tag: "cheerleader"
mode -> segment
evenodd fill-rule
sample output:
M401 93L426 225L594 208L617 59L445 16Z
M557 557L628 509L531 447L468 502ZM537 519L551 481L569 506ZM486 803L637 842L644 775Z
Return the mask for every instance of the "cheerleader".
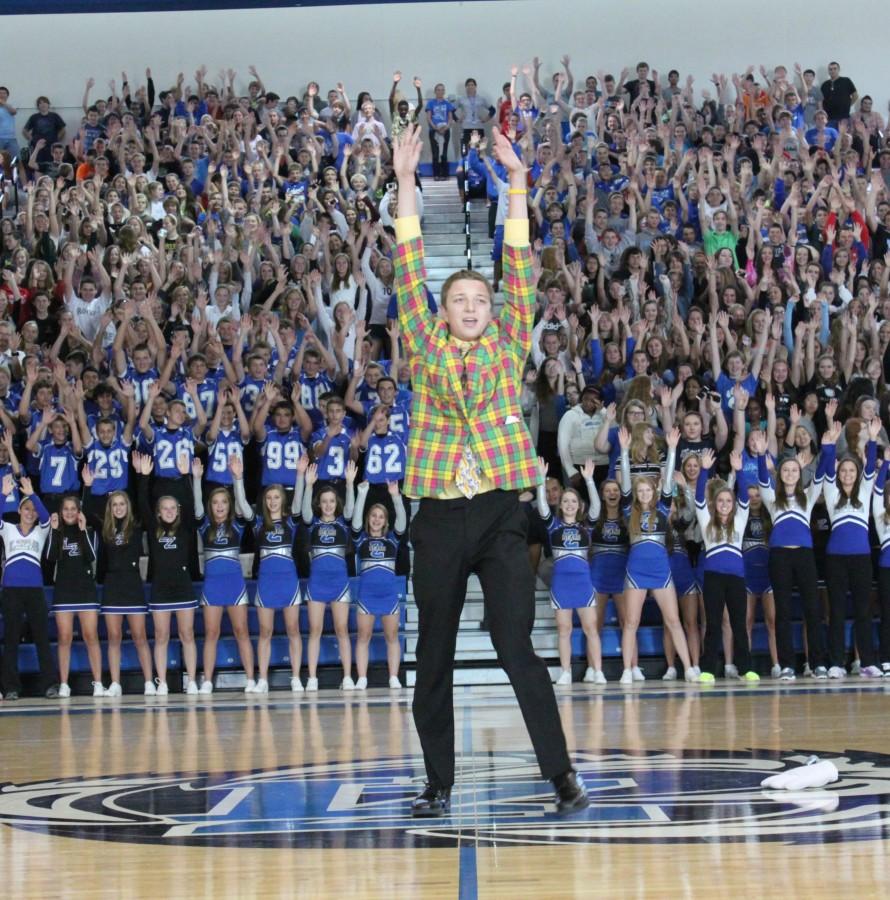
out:
M882 677L882 670L875 665L871 601L872 565L869 535L869 517L871 495L875 480L876 442L882 427L880 418L875 417L869 422L864 467L857 458L848 455L836 464L836 442L841 433L841 423L833 423L822 436L822 452L824 473L823 493L831 525L826 557L826 583L829 599L829 678L842 678L847 674L844 666L846 654L846 603L848 593L852 594L855 613L855 636L860 662L860 678Z
M881 549L878 562L878 590L881 613L880 638L880 654L882 675L886 678L890 677L890 510L888 500L890 492L885 496L885 487L890 467L890 447L884 449L884 458L876 480L872 501L872 507L875 526Z
M775 604L769 574L769 549L768 542L771 525L769 514L763 502L758 484L745 487L746 479L741 479L740 489L747 491L749 512L742 543L742 547L747 604L746 627L750 648L757 603L762 605L764 622L767 632L768 647L772 664L771 678L779 678L781 674L776 646L776 629ZM744 471L744 456L741 463Z
M728 611L732 631L735 666L745 681L759 682L759 675L752 670L746 622L747 611L742 544L749 511L747 497L737 499L731 488L724 481L718 481L708 497L707 482L715 460L714 452L707 448L701 455L701 470L696 483L696 514L704 543L703 586L706 624L700 682L714 683L719 649L721 644L724 610ZM735 451L730 457L733 470L737 472L742 468L742 456Z
M240 562L240 549L246 523L243 517L236 517L231 494L226 487L216 486L208 496L209 515L205 515L202 493L203 464L196 458L192 463L195 517L204 548L204 579L200 602L204 620L203 679L199 693L212 694L216 654L223 611L227 611L238 647L240 657L246 676L245 692L254 692L256 685L254 678L254 657L247 622L247 590ZM243 492L243 462L239 456L230 456L228 465L239 510L250 510Z
M591 550L590 570L592 583L595 593L598 632L602 634L607 604L610 596L615 605L622 634L625 626L625 604L624 591L629 543L627 528L622 512L620 484L612 479L607 479L602 482L600 490L601 502L599 515L591 530L590 538ZM637 664L637 650L634 644L632 660L632 676L635 681L645 681L645 676Z
M139 565L143 542L143 532L134 517L129 496L125 491L112 491L107 498L101 533L98 567L100 581L103 585L102 608L106 628L108 661L111 680L106 696L121 696L121 653L123 622L125 616L143 675L145 696L154 696L157 692L152 676L152 660L146 632L146 617L148 610ZM83 469L83 481L88 488L94 476L89 466Z
M692 666L700 674L699 663L701 634L699 626L700 585L701 579L698 567L693 567L687 544L690 538L700 545L700 537L695 516L695 500L692 487L696 482L701 469L700 455L692 453L684 459L680 469L674 473L675 482L678 486L670 519L671 535L670 568L678 598L679 608ZM677 671L675 666L676 652L669 632L665 631L663 638L666 659L668 666L661 680L672 681L677 680Z
M93 697L106 696L102 681L102 667L101 648L98 636L98 616L100 607L98 602L94 569L96 558L96 539L93 530L89 528L78 497L66 496L61 501L59 513L52 514L48 560L55 564L53 607L58 636L58 656L60 679L59 696L66 699L72 695L68 682L74 619L77 614L92 674Z
M269 693L268 674L271 655L271 646L276 610L282 610L289 647L289 655L292 668L291 690L294 694L304 691L299 677L302 655L302 646L299 625L300 588L294 557L294 545L308 459L303 453L295 464L296 480L290 515L286 515L286 488L278 483L264 487L259 504L260 516L243 504L240 490L236 495L236 502L243 517L249 522L254 522L254 533L259 562L255 602L259 624L257 651L258 678L252 692L257 693Z
M18 670L18 649L26 616L36 646L41 678L45 686L45 696L51 699L59 696L58 688L54 682L55 667L48 638L48 622L41 564L41 559L50 529L50 516L40 499L34 492L31 480L23 476L18 483L22 496L19 507L20 521L18 525L0 519L0 538L4 544L6 559L2 574L2 598L0 602L4 624L4 651L2 663L3 685L7 700L17 700L21 689ZM16 485L11 473L2 478L2 500L0 508L5 508L7 499L15 491Z
M399 602L395 574L399 542L406 529L407 517L397 481L388 481L386 485L395 510L393 529L389 531L389 515L386 506L376 502L364 513L370 485L366 480L358 486L355 506L352 517L352 536L359 568L358 625L355 652L357 675L356 690L365 690L367 686L368 650L376 616L381 616L386 645L390 689L399 689L401 685L398 676L400 661L399 626Z
M306 589L309 617L308 663L309 673L308 689L317 690L317 667L325 608L328 603L332 603L332 615L343 669L342 690L355 690L355 685L351 677L351 647L348 629L349 601L349 581L346 563L346 555L350 536L347 522L352 516L354 500L353 486L357 470L355 463L351 461L346 465L346 499L343 505L335 489L324 486L313 500L313 487L318 477L317 465L310 465L306 471L306 487L303 495L302 518L309 531L311 569Z
M681 434L674 428L667 439L668 452L662 476L661 497L656 494L657 482L649 476L641 476L632 485L629 452L632 434L623 427L619 432L621 451L621 478L622 500L630 541L625 588L625 626L622 633L622 655L625 669L619 682L626 685L634 682L632 664L641 612L647 593L651 591L662 614L664 625L671 633L676 651L683 662L685 679L690 682L698 681L698 675L692 667L678 609L677 597L671 574L666 542L672 503L673 478L676 449Z
M170 692L166 681L167 653L170 637L171 616L175 613L178 633L187 675L187 694L198 694L198 686L196 680L197 652L194 634L194 614L197 606L189 565L193 536L182 521L180 505L176 498L168 495L159 497L153 511L150 503L148 477L155 466L151 456L133 453L133 461L138 477L138 490L141 514L147 536L152 575L152 592L149 604L154 628L154 655L158 681L157 694L163 696ZM188 453L182 453L177 460L178 469L183 478L189 473L191 462Z
M821 458L812 483L804 490L801 478L801 466L795 457L786 458L778 464L774 480L766 465L767 440L763 432L758 432L753 439L755 452L758 459L758 473L761 496L772 520L769 541L769 574L774 593L776 610L776 638L781 680L792 681L796 678L794 666L795 657L792 639L791 618L792 590L796 584L803 603L810 662L816 679L825 679L829 674L824 664L826 655L822 626L822 614L818 591L818 581L810 522L813 508L822 492L823 475Z
M588 667L584 678L586 682L605 684L606 679L602 671L602 656L596 616L596 596L591 579L588 558L590 539L588 530L580 521L583 514L584 504L578 492L571 488L564 489L559 504L559 515L553 515L547 501L545 483L548 471L547 460L539 459L542 480L537 487L536 499L538 512L547 529L554 559L550 598L557 624L561 670L556 685L571 685L571 639L574 611L577 611L587 642ZM588 458L580 469L591 501L586 523L593 527L600 513L600 499L593 481L594 467L592 460Z

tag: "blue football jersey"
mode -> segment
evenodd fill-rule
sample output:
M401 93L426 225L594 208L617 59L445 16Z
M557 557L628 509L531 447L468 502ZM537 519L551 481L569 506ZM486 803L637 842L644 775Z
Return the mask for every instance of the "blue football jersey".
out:
M93 483L90 490L93 495L98 496L106 495L114 491L126 491L128 487L129 461L129 449L117 435L110 445L106 447L98 439L94 439L87 448L87 463L93 474Z
M369 439L365 459L365 479L371 483L382 483L401 480L404 478L406 462L406 446L403 440L397 435L389 432L385 435L372 434Z
M346 465L350 459L351 437L345 430L332 438L324 455L316 460L318 468L318 478L322 480L342 480L345 476ZM310 445L314 448L324 440L328 430L324 428L313 433Z
M282 484L287 487L295 485L297 464L300 458L305 452L299 428L295 427L283 434L267 425L266 439L260 445L262 464L261 485Z
M231 485L233 481L231 473L228 467L230 459L234 456L243 459L243 442L239 428L234 428L228 432L220 429L216 439L208 448L208 457L206 475L207 480L216 483Z

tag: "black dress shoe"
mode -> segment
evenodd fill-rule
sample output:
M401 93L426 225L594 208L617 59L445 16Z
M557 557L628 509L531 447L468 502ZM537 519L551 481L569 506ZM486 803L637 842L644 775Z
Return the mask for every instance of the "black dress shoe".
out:
M583 780L575 771L571 769L552 780L556 793L555 801L556 805L556 811L558 815L570 815L589 807L589 800Z
M19 699L19 691L9 691L4 695L4 699L8 701L15 701Z
M59 686L54 684L48 687L45 692L45 697L48 699L55 699L59 697Z
M441 817L447 815L449 809L451 789L439 787L427 782L425 789L412 800L411 811L412 817L420 818L429 817Z

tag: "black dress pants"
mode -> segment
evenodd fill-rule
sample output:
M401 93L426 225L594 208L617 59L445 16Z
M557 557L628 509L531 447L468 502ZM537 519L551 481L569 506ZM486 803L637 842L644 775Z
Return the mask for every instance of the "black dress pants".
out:
M774 594L776 611L776 638L779 663L782 668L795 668L795 656L792 637L791 614L793 587L797 586L803 604L809 654L809 663L812 668L825 665L827 660L821 607L818 592L818 576L812 548L799 547L789 548L775 547L770 549L769 572Z
M50 645L48 633L48 612L44 590L40 587L4 587L2 591L2 611L4 622L4 649L2 667L3 692L22 691L18 670L18 649L24 629L25 618L27 617L37 652L41 679L41 693L56 681L56 668Z
M733 659L739 673L743 675L751 669L750 651L746 626L747 598L744 579L733 575L709 571L704 573L703 591L706 620L706 628L701 665L701 671L717 675L718 656L722 642L722 628L724 607L728 610L733 637Z
M878 567L878 587L881 618L880 629L880 645L879 650L881 663L890 662L890 568Z
M446 500L424 499L410 529L414 550L414 593L419 613L416 682L413 704L414 721L422 744L428 780L436 786L449 787L454 783L455 739L452 678L457 634L469 573L478 573L483 590L485 611L492 643L513 687L544 778L550 780L571 768L553 689L545 663L534 652L530 636L534 621L534 584L526 543L526 517L515 491L489 491L470 499Z
M874 664L874 643L872 631L871 597L872 575L872 562L870 554L834 555L829 554L826 558L826 578L830 607L829 630L829 660L831 666L844 667L846 659L846 601L848 592L852 593L855 619L854 631L861 664L863 668Z

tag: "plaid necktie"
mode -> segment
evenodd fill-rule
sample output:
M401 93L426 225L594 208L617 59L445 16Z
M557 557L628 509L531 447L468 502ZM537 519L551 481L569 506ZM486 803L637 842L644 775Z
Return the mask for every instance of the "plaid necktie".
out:
M472 499L478 492L480 487L482 474L481 469L469 445L465 445L457 469L455 479L456 488L467 498ZM468 375L466 367L466 357L474 344L453 339L460 349L463 359L463 365L461 375L461 386L466 398L468 386Z

